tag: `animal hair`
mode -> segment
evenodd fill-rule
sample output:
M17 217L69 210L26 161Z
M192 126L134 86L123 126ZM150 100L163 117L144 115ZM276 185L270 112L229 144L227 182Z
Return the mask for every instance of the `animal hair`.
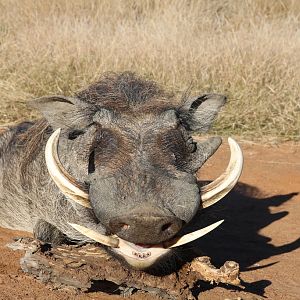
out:
M174 98L172 93L166 92L153 81L139 77L131 72L124 72L120 74L110 72L104 74L100 79L84 89L75 94L82 104L81 111L73 118L75 119L80 115L92 116L103 107L116 111L129 113L138 112L135 110L140 110L140 113L157 113L175 107ZM16 142L18 147L22 147L22 156L21 169L24 174L27 167L34 159L36 155L39 151L46 133L51 133L51 127L47 120L44 118L37 121L26 131L16 136Z
M173 93L164 91L158 84L153 81L144 79L144 78L138 76L131 72L124 72L120 74L112 73L105 73L99 80L92 84L87 88L75 94L77 97L84 102L93 106L97 110L102 107L122 111L135 108L142 108L146 111L147 110L158 108L166 109L170 106L174 107L171 103L175 97Z

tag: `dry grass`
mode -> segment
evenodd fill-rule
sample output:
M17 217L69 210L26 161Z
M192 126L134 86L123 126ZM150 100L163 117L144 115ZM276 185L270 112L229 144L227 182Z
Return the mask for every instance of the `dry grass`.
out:
M230 101L214 129L221 134L232 134L254 139L274 136L284 139L300 140L300 110L299 86L300 78L300 1L296 0L163 0L124 1L118 0L71 0L0 0L0 122L4 123L34 117L33 113L26 109L24 103L26 99L47 94L69 94L96 79L102 72L130 70L145 75L174 90L181 92L191 85L194 93L216 92L228 94Z

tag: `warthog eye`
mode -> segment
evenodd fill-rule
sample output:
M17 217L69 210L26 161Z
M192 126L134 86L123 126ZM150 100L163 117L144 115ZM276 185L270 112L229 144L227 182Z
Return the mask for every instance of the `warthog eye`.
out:
M83 132L85 131L79 130L75 130L71 131L68 135L68 139L70 140L74 140L79 136L85 133Z
M192 153L196 151L197 147L196 144L191 137L189 138L188 139L186 143L187 147L189 151L190 152Z
M95 172L95 152L94 150L90 153L89 158L88 173L91 174Z

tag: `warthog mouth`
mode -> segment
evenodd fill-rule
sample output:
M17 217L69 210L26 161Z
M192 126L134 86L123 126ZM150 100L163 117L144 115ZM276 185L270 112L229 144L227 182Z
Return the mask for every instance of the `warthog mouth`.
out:
M168 253L173 248L178 247L195 240L205 235L220 225L224 220L222 220L206 227L190 233L180 237L176 237L162 243L154 245L140 244L135 244L120 238L116 235L110 236L104 235L83 226L77 224L69 223L72 227L82 234L100 243L110 247L112 251L116 254L120 256L131 266L136 269L145 269L151 266L157 261Z
M122 257L128 264L137 269L145 269L149 267L169 252L175 247L181 246L197 239L208 233L220 225L224 221L222 220L211 225L180 237L176 237L155 245L135 244L120 238L116 235L108 236L97 232L93 230L78 224L68 223L72 227L82 234L98 242L111 248L114 253ZM48 170L52 179L64 195L68 198L87 208L91 208L88 192L84 190L84 187L65 170L60 161L57 150L59 141L60 129L58 129L49 137L45 150L45 157ZM217 202L230 192L237 182L241 174L243 165L243 154L237 142L231 138L228 138L231 154L230 160L225 172L211 183L201 188L202 209L208 207Z

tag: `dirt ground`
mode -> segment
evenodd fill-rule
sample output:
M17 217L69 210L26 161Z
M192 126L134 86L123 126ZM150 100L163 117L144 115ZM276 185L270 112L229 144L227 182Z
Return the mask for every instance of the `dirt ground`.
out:
M217 266L222 264L227 260L234 260L240 263L241 275L245 289L241 290L224 286L217 286L206 283L201 284L199 288L199 299L204 300L235 299L252 300L265 298L275 300L286 299L284 300L300 299L300 171L300 146L291 143L278 145L264 145L245 142L241 142L245 158L244 171L236 188L228 196L215 206L206 210L202 216L203 224L212 223L217 220L226 219L221 227L195 243L195 247L211 257L213 262ZM45 285L22 273L19 266L19 260L23 253L19 251L15 252L5 246L15 236L24 236L24 233L0 229L0 299L63 299L98 299L125 299L119 296L103 294L94 290L88 293L78 293L68 290L51 290ZM211 160L203 168L199 177L204 180L211 180L223 171L228 161L228 149L226 143ZM154 295L137 296L133 295L128 299L155 299Z

